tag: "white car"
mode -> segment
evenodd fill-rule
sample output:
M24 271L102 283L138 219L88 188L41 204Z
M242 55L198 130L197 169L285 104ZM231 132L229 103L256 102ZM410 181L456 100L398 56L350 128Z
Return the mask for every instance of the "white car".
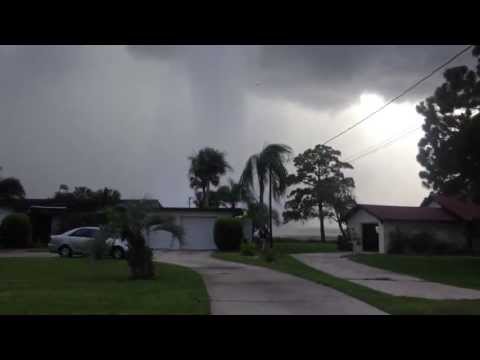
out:
M51 252L59 253L63 257L70 257L77 254L80 255L88 255L90 252L91 242L101 229L98 227L79 227L57 235L52 235L48 247ZM110 238L106 240L107 249L106 253L116 259L120 259L124 258L128 252L128 243L119 239L114 239Z

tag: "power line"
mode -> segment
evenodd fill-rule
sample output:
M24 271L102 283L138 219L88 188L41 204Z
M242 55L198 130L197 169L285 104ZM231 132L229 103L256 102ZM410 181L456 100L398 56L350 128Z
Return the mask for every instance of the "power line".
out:
M390 138L377 145L371 150L363 153L355 157L352 157L354 158L346 161L352 163L353 162L372 154L378 151L391 145L402 138L412 134L416 131L420 129L421 129L422 125L417 127L409 130L396 137L392 138Z
M390 137L376 144L367 147L361 150L346 157L348 159L344 161L350 162L349 161L354 158L378 147L382 146L392 140L400 136L400 137L410 132L419 128L419 126L414 127L416 128L407 129L401 133L397 133Z
M322 144L325 145L346 133L359 125L397 100L412 90L420 84L431 77L437 72L452 62L473 47L473 45L470 45L465 48L456 54L451 58L449 60L438 66L431 72L400 93L399 95L390 100L378 109L368 115L362 119L329 139Z

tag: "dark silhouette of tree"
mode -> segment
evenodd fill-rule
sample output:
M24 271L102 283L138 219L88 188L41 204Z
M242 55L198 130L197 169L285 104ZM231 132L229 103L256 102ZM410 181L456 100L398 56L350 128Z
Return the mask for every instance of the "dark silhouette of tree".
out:
M340 179L340 181L335 188L337 190L330 193L327 200L328 216L337 223L340 231L344 239L349 239L349 235L346 229L346 216L349 211L356 205L356 202L353 194L354 182L352 178L347 177L347 178Z
M445 82L435 90L433 95L420 103L417 107L417 112L425 117L423 128L425 135L418 143L419 151L417 158L418 162L425 168L419 174L425 187L449 195L458 195L464 198L480 203L480 61L480 46L476 45L473 50L473 56L479 58L476 71L470 69L466 66L459 66L447 69L444 73Z
M25 198L25 191L22 184L21 184L20 180L14 177L10 177L4 178L0 177L0 199L21 199ZM3 169L0 167L0 171Z
M113 205L119 202L121 198L121 193L117 190L106 187L95 191L87 187L83 186L75 187L73 192L70 192L68 185L62 184L59 189L54 195L54 199L67 201L91 202L103 207Z
M254 200L254 197L249 188L245 186L240 183L236 183L233 179L229 179L228 184L220 186L217 190L216 194L221 206L233 208L236 208L238 203L244 203L248 204Z
M254 193L255 178L256 178L259 190L259 205L261 209L264 204L264 196L265 188L268 183L269 197L269 213L272 214L272 198L277 201L285 194L287 187L287 181L288 173L285 164L293 150L288 146L283 144L270 144L263 148L261 152L253 155L248 159L240 179L240 184ZM272 220L271 214L268 220L269 237L270 247L273 247Z
M343 169L354 169L349 163L340 161L341 152L336 150L331 147L323 145L317 145L314 149L309 149L295 157L294 162L296 169L296 173L289 176L288 182L290 186L295 186L288 196L289 200L285 203L285 210L283 213L284 224L290 221L305 221L311 218L318 218L320 222L320 231L321 241L326 242L324 224L325 217L333 217L332 211L334 203L339 212L341 211L340 200L342 197L341 192L346 190L346 188L353 188L354 183L352 178L346 178L343 173Z
M215 149L207 147L202 149L196 154L189 157L190 163L189 173L190 183L190 187L196 190L201 190L202 196L201 207L207 208L211 206L209 201L210 189L212 185L216 187L220 181L220 176L224 175L227 171L232 169L225 159L225 154Z

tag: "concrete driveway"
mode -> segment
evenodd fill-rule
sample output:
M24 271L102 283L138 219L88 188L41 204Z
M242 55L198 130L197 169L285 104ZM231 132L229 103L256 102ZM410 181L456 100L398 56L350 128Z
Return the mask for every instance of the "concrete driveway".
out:
M155 261L181 265L191 268L201 274L205 282L211 302L211 313L215 315L379 315L385 313L367 304L328 287L293 276L264 268L219 260L211 257L209 252L167 251L169 252L155 252Z
M480 291L452 286L423 280L415 277L396 273L372 267L352 261L346 257L349 253L315 253L313 254L298 254L292 255L300 261L314 268L337 277L395 296L404 296L440 300L480 299Z

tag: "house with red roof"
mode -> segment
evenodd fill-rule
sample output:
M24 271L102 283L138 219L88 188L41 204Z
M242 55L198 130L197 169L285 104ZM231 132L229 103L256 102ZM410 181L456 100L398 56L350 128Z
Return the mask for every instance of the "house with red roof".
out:
M420 233L430 233L436 240L447 243L454 243L459 247L470 249L480 249L480 206L476 204L445 195L432 195L424 200L419 207L374 205L368 204L359 204L348 213L347 218L348 229L356 241L358 250L384 253L388 253L391 236L394 231L399 231L409 236Z

